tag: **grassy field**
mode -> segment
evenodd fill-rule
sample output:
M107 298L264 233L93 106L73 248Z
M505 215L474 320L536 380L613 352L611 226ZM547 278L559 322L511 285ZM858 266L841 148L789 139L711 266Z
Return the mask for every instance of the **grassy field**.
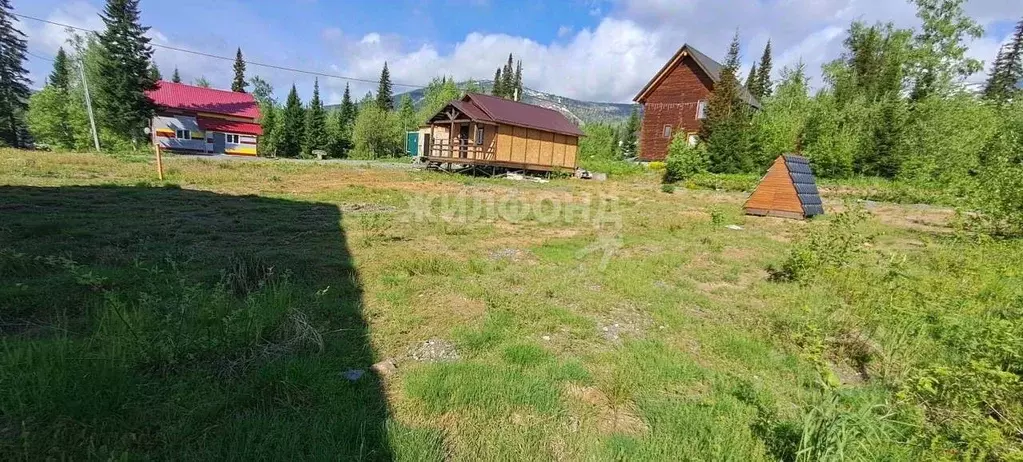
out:
M855 186L839 188L824 197L830 215L808 222L742 216L743 193L684 189L663 194L655 176L636 172L604 183L567 179L536 183L346 165L166 159L167 179L159 182L148 159L0 150L0 458L478 460L702 460L992 458L1022 457L1019 373L1023 363L1019 317L1023 314L1023 246L965 234L951 209L869 202L866 211L854 206ZM395 368L370 369L385 359Z

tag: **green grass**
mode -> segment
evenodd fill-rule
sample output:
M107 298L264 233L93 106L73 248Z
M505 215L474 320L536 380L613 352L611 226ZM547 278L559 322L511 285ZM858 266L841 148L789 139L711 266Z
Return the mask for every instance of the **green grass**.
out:
M160 183L146 158L0 150L0 459L93 458L444 460L726 460L1012 458L1020 455L1021 389L1023 250L1018 242L965 234L950 227L951 211L883 203L861 221L836 219L843 197L871 197L878 185L868 180L825 183L828 216L807 222L745 217L739 211L752 177L703 175L672 194L662 194L656 174L624 171L604 183L558 178L543 184L327 163L217 162L167 157L168 180ZM568 201L562 209L577 219L508 218L469 210L412 220L411 198L421 196L514 197L524 205ZM607 196L621 229L586 221L587 200ZM412 354L430 339L452 347L457 356L419 361ZM369 366L386 357L398 363L396 373L378 376ZM769 268L791 271L790 283L773 280ZM341 376L350 368L368 371L355 382ZM612 247L607 259L598 243L610 233Z

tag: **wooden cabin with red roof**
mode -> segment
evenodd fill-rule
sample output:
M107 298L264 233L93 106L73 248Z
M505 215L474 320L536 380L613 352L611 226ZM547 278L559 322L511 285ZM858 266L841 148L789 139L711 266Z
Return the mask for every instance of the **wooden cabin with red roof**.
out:
M698 50L685 43L676 53L646 85L633 100L643 106L643 117L639 139L640 148L639 161L662 161L666 159L669 145L675 135L684 134L691 145L696 143L706 115L706 108L715 84L719 81L723 66ZM740 84L740 97L753 108L760 109L760 103Z
M146 93L158 107L151 123L153 143L160 148L172 152L210 154L225 154L253 156L257 155L257 141L262 132L259 108L252 94L206 88L164 81L158 81L156 89Z
M554 110L489 95L468 92L462 99L451 101L435 115L420 129L421 155L428 164L456 164L538 171L574 171L577 166L577 153L579 137L584 135L580 128L562 114Z

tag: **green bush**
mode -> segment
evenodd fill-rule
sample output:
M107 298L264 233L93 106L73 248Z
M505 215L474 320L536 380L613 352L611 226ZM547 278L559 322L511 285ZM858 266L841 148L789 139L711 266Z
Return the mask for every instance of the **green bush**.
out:
M823 229L810 229L808 236L792 248L789 255L779 268L772 267L768 269L772 279L778 281L791 281L806 283L812 281L822 272L833 270L848 266L856 253L860 252L869 238L860 231L860 225L867 219L867 213L863 209L855 208L834 215Z
M702 143L692 147L688 142L686 133L680 133L675 135L669 147L667 160L663 177L663 183L670 184L685 180L707 169L707 153L706 148Z

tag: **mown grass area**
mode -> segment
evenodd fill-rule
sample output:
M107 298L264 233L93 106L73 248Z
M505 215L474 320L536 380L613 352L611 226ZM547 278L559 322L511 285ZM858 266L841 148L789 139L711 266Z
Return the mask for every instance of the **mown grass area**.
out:
M1019 458L1021 333L1023 248L1017 242L993 240L956 231L951 210L880 203L858 213L843 203L844 191L825 196L830 215L808 222L741 216L741 192L681 189L663 194L656 178L638 175L602 183L568 179L534 183L344 165L204 161L167 157L167 181L156 181L152 164L98 155L0 151L0 453L4 459L73 458L329 458L381 460L578 459L699 460ZM398 365L394 372L369 369L384 358ZM354 368L366 372L354 381L343 375Z

